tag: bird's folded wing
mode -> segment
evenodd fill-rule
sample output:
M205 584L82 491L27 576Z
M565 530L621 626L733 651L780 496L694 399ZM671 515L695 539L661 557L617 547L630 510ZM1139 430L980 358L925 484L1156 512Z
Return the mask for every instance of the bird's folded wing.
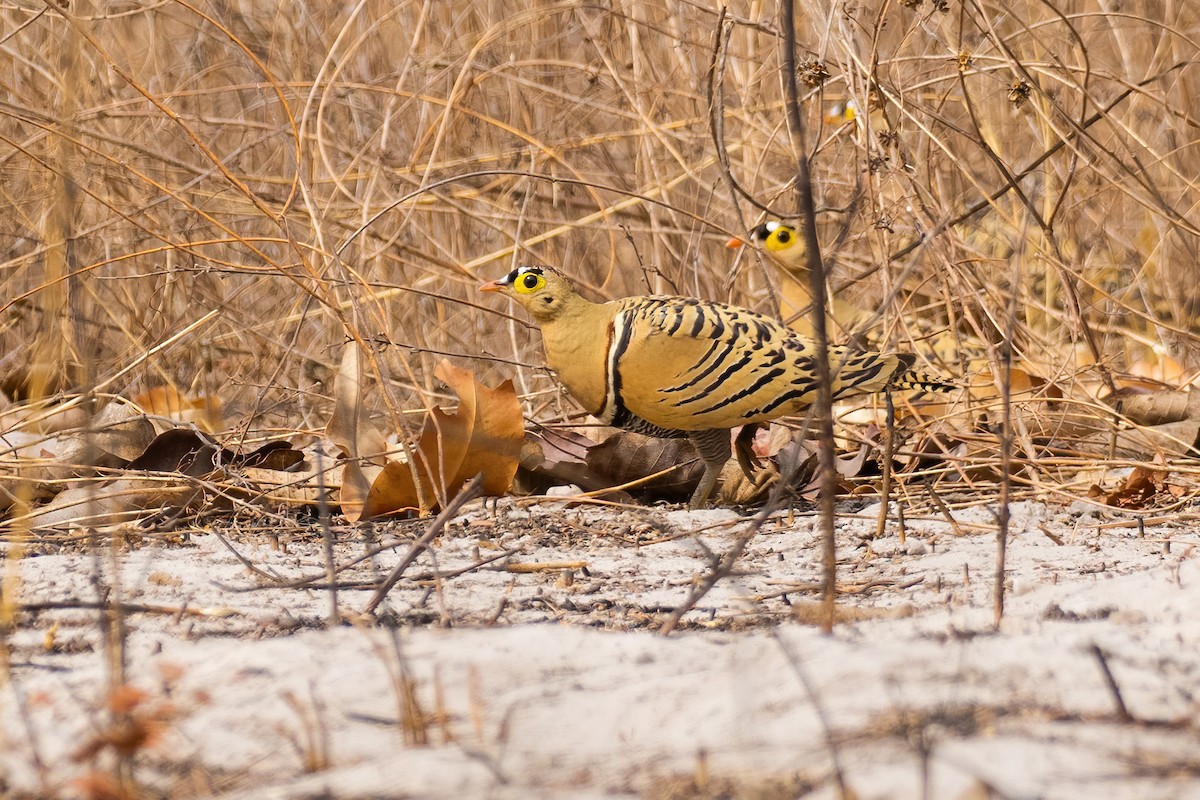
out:
M817 387L813 343L765 316L723 304L680 298L639 298L620 318L629 331L627 337L613 337L621 346L614 364L620 373L621 401L627 410L660 427L690 430L730 427L801 412L815 401ZM908 368L909 362L894 354L861 353L842 347L831 347L830 352L834 399L884 390L895 376Z
M615 365L620 373L621 399L627 410L661 427L688 430L727 428L758 420L776 418L811 403L815 390L811 365L811 346L768 318L726 305L683 299L644 301L627 310L623 322L629 326L629 337Z

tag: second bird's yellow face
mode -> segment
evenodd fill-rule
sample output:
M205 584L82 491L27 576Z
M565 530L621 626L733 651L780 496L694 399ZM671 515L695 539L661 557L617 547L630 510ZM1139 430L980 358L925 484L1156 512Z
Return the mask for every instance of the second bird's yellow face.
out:
M806 269L807 259L807 251L803 237L794 227L775 220L771 220L760 224L751 229L749 240L761 247L777 264L790 271L800 271ZM727 248L738 248L747 243L741 239L734 237L728 241Z
M777 221L769 221L755 227L751 232L754 239L762 243L765 249L776 254L782 254L793 249L799 244L800 240L796 230L789 226Z

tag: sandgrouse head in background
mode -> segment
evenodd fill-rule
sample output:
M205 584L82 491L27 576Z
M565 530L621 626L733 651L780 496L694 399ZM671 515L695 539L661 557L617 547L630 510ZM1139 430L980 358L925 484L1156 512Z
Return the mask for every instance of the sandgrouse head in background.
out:
M689 503L698 508L707 500L731 452L730 429L801 412L813 402L817 393L813 344L772 319L743 308L694 298L637 296L597 304L581 296L563 274L547 266L522 266L480 289L505 294L528 310L542 331L546 359L568 391L590 413L609 425L653 436L691 439L705 462L705 472ZM912 371L913 355L855 352L842 346L830 348L834 399L898 388L950 390L950 384Z
M793 272L807 270L807 252L803 232L785 223L773 220L769 220L750 229L750 240L781 265ZM729 249L741 248L745 243L741 238L733 237L725 244Z

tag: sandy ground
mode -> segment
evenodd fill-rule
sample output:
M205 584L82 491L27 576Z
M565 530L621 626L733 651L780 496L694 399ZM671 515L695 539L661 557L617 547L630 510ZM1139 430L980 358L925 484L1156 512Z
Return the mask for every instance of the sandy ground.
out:
M838 524L842 621L828 637L811 624L821 559L812 516L779 514L753 536L733 575L718 582L667 638L657 631L750 522L729 511L619 510L504 501L471 504L411 567L377 610L381 624L326 625L333 599L324 587L325 556L319 528L284 534L253 528L140 536L117 553L58 543L39 545L7 566L25 604L66 604L24 613L8 641L11 680L0 686L0 796L72 797L81 791L78 779L107 766L105 697L112 661L93 608L100 589L125 606L127 682L145 694L133 715L161 729L137 757L135 776L151 796L265 798L836 797L838 773L857 798L1200 798L1200 578L1195 531L1183 525L1136 527L1126 517L1027 503L1014 505L1005 619L993 628L994 521L987 507L957 511L958 526L909 511L903 542L893 521L881 538L873 538L878 507L842 506ZM426 522L337 529L336 562L362 561L339 574L338 611L353 620L369 604L373 584L401 559Z

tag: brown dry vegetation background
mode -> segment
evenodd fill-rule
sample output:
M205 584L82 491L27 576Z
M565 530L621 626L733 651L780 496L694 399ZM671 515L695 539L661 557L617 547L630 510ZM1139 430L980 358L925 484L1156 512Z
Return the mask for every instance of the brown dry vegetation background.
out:
M529 260L561 265L601 297L653 290L727 299L771 312L778 277L750 252L736 258L722 243L764 216L794 216L794 157L783 108L778 10L774 4L741 4L728 10L692 2L475 3L93 2L18 3L0 9L0 286L0 372L33 376L31 389L95 387L129 396L163 382L224 400L229 442L248 432L316 431L328 420L337 355L347 336L373 343L379 403L397 417L437 401L433 365L447 354L491 379L516 374L529 417L549 421L570 410L541 364L537 337L520 315L478 295L475 286ZM882 310L882 339L910 349L914 321L990 344L1010 330L1016 357L1037 364L1042 377L1092 397L1110 372L1150 371L1185 384L1195 367L1200 128L1193 116L1200 10L1186 2L816 2L797 10L802 80L828 70L824 85L801 85L822 230L835 288L876 267L840 293ZM881 113L861 118L896 135L825 122L830 105L850 98ZM934 367L948 376L979 368L952 352Z

